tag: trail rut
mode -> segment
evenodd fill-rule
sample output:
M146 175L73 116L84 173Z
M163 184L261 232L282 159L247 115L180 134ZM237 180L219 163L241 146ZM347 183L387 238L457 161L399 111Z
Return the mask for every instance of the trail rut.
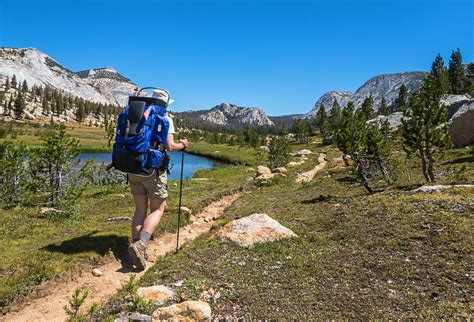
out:
M125 282L129 280L130 273L135 273L125 266L121 260L111 256L106 259L104 264L98 267L104 274L100 277L96 277L91 274L92 266L86 268L78 272L73 273L69 280L49 284L40 292L41 296L12 306L7 314L0 318L0 321L64 321L67 317L62 306L67 304L74 290L78 288L89 290L89 296L84 307L88 307L94 302L101 304L106 302L121 286ZM235 193L212 203L205 207L202 212L196 215L196 221L180 229L180 245L195 239L202 234L209 231L216 219L222 215L225 209L233 203L242 193ZM148 270L153 264L155 258L161 257L175 250L176 244L176 233L167 233L150 242L148 249L149 261L146 266ZM135 274L140 278L147 270Z
M296 181L300 183L303 182L307 182L311 181L318 172L319 172L326 166L327 162L325 159L326 155L325 153L320 153L317 159L319 163L314 168L310 170L305 172L299 173L297 175Z

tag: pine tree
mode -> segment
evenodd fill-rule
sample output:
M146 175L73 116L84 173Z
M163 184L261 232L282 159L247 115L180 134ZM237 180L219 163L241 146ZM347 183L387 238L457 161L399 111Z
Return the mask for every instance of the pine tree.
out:
M376 165L378 169L387 183L390 184L394 181L394 170L397 166L397 161L393 157L393 144L394 144L388 121L386 120L381 124L367 124L367 134L365 144L366 154L370 162Z
M459 47L456 52L453 50L450 58L448 71L449 75L449 79L451 84L451 94L464 94L464 87L466 79L464 71L464 67L462 63L462 58L461 53Z
M18 120L19 119L23 116L26 106L26 102L22 92L18 92L18 94L15 100L14 107L15 116Z
M70 170L71 165L75 157L79 156L79 141L73 138L66 132L66 128L64 124L56 125L52 124L51 129L44 135L43 143L40 149L32 151L30 166L32 172L39 173L46 185L46 191L48 202L51 206L56 206L62 201L67 189L65 185L64 179ZM40 188L44 189L42 184Z
M268 157L268 166L272 169L279 167L284 166L289 162L291 157L290 153L291 151L291 147L287 138L282 136L275 136L277 137L272 137L268 145L269 150Z
M2 91L0 91L0 106L3 106L4 108L4 115L5 113L7 103L5 99L5 93Z
M10 87L10 80L8 76L7 77L5 85L5 90L6 92L9 91Z
M22 94L26 94L28 91L28 87L27 82L25 79L22 84L22 86L21 91L24 93Z
M442 150L450 145L449 135L447 123L448 119L447 107L440 104L440 99L442 95L439 88L439 80L430 77L425 80L422 90L418 93L412 95L409 103L403 112L404 116L402 120L402 132L403 146L408 156L415 155L421 160L422 170L424 176L427 182L433 182L435 179L434 171L435 157L435 153Z
M13 74L10 85L11 85L12 88L16 89L17 85L17 81L16 76L17 75Z
M378 115L382 115L387 116L390 114L390 110L388 106L384 97L382 97L382 98L378 112Z
M430 79L431 85L430 85L434 95L439 96L446 94L450 92L450 84L447 70L445 66L444 61L439 53L432 64L432 68L428 77Z
M47 100L45 99L43 99L42 102L42 107L43 113L44 115L48 115L49 114L49 110L50 108Z
M315 121L316 125L319 129L322 136L325 136L327 128L328 123L328 119L324 104L321 104L316 115Z
M372 95L369 95L369 96L365 98L361 106L361 109L365 116L367 120L368 120L372 119L375 115L374 106L374 101Z
M405 108L407 103L408 95L407 89L405 85L406 84L402 84L399 89L399 93L398 96L394 102L392 112L394 112L403 111Z
M13 96L14 95L10 94L10 98L7 105L6 106L7 115L10 116L11 116L11 115L13 108Z
M340 124L342 114L341 113L341 108L338 102L336 101L335 100L330 110L328 122L330 131L333 132L339 128L339 122Z
M364 151L364 146L367 134L367 120L364 112L360 109L355 109L353 102L349 102L346 108L342 112L341 120L337 129L334 135L337 146L344 154L351 155L356 163L356 168L358 175L361 179L363 185L370 194L373 190L369 183L367 175L367 160Z
M474 96L474 63L469 63L467 66L466 76L465 91L466 92L472 96Z
M21 189L23 185L25 168L24 163L27 149L23 142L19 144L15 144L9 141L7 141L0 144L0 196L2 200L13 204L18 203L21 193Z

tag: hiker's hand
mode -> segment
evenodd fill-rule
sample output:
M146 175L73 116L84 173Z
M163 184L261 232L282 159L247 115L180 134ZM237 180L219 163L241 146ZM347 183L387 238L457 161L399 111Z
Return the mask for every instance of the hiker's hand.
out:
M187 148L189 144L187 139L185 138L181 139L180 138L180 143L184 144L183 145L183 149Z

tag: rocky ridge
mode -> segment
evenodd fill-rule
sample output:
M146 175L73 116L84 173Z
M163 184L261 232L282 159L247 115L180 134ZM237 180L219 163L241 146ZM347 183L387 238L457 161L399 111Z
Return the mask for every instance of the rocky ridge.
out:
M137 86L128 79L121 75L111 67L95 69L74 73L46 54L34 48L0 48L0 80L3 84L8 76L11 80L14 74L19 82L26 80L29 87L34 86L50 86L55 89L60 90L68 94L79 97L88 101L113 105L123 105L128 95L132 94Z

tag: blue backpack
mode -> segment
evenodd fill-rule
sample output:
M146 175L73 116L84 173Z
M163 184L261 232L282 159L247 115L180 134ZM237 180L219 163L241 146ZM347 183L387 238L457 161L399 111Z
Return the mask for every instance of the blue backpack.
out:
M130 100L124 111L118 116L116 135L112 153L112 166L121 171L134 174L150 174L156 169L162 170L167 168L168 157L165 150L161 151L158 148L166 144L169 127L169 121L165 116L166 110L164 107L152 104L147 100Z

